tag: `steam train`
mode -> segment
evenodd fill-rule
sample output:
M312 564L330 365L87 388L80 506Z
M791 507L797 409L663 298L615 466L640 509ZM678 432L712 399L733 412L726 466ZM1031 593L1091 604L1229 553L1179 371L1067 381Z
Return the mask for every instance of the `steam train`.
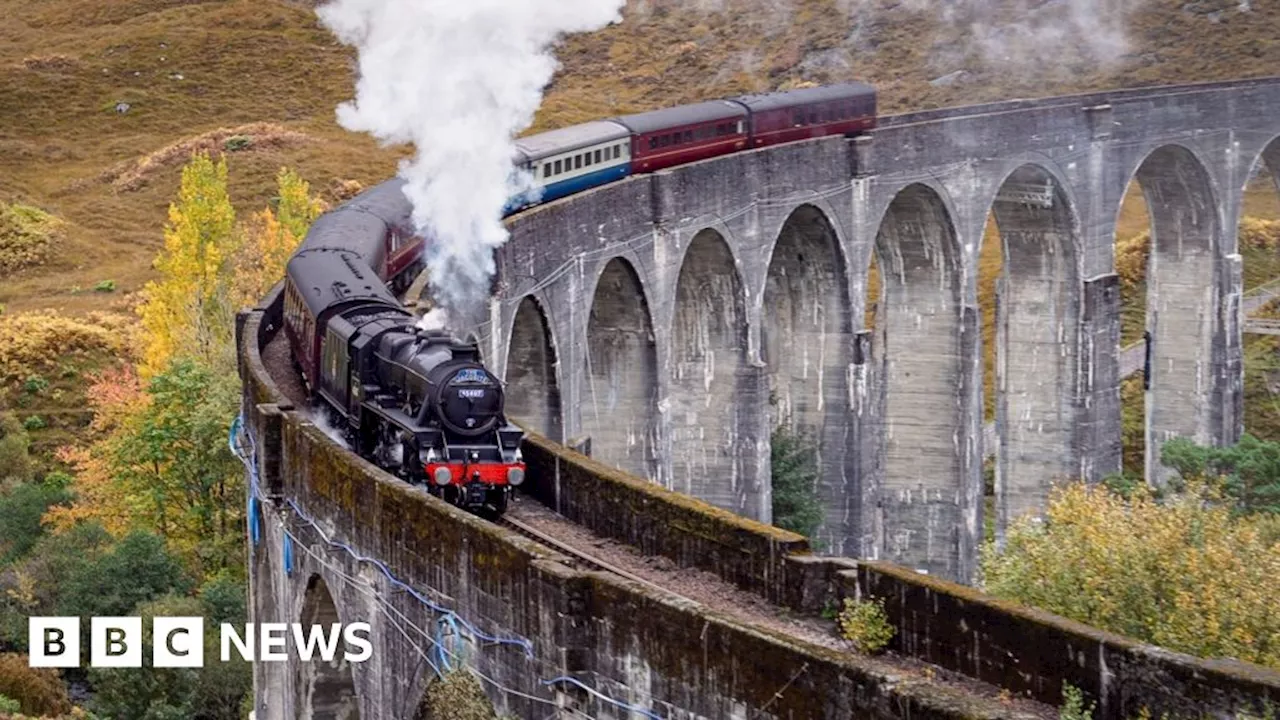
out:
M400 303L389 286L400 286L420 268L420 242L395 221L408 217L408 204L398 186L389 182L319 218L287 265L283 294L283 325L298 371L317 410L342 433L349 447L366 459L456 505L483 515L497 516L505 511L511 490L523 482L526 469L520 449L523 432L505 419L503 386L482 364L477 344L458 341L446 332L417 328L417 318Z
M423 241L406 223L412 212L399 180L379 185L317 219L287 265L283 304L283 328L310 399L359 455L410 482L426 485L434 495L474 512L495 516L505 512L512 489L524 482L526 470L520 451L523 432L504 417L504 386L483 365L476 342L460 342L447 332L423 330L396 297L422 268ZM875 89L857 82L840 85L724 99L582 124L520 139L515 165L533 176L535 188L507 202L506 215L636 174L759 147L830 135L851 135L876 126Z

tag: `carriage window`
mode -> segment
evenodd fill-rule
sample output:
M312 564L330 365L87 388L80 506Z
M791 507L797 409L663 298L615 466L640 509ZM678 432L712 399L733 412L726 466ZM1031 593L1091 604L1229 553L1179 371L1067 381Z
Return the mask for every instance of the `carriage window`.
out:
M812 111L809 115L809 120L810 124L816 124L818 121L817 113Z
M602 151L598 149L594 151L594 159L595 163L601 162L602 158Z
M583 165L589 167L592 163L592 152L588 152L584 154L584 158Z
M793 118L794 125L799 126L804 124L804 117L803 113L795 112Z
M621 145L615 145L613 149L613 158L616 159L620 158L621 150Z
M543 164L543 177L546 178L550 176L552 167L551 164Z
M582 166L582 155L577 155L574 159L574 169L580 169Z
M683 141L686 143L691 142L693 138L691 131L684 131L683 136Z
M561 174L562 170L562 160L556 160L554 164L554 174Z
M649 140L649 146L651 150L658 147L658 137L651 137Z

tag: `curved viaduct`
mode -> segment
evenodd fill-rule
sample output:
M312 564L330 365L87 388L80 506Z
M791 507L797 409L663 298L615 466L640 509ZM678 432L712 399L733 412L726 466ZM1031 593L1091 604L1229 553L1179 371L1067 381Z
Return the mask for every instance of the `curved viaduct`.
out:
M509 220L512 239L498 252L498 280L489 318L474 318L489 361L510 383L510 411L557 441L589 438L592 456L749 517L770 520L770 423L785 422L819 440L824 524L817 539L835 554L880 558L951 578L970 578L982 527L983 379L977 275L985 223L993 209L1005 257L998 322L997 511L1000 531L1012 517L1041 507L1052 480L1068 477L1100 478L1120 468L1119 296L1114 267L1114 228L1126 187L1133 178L1143 187L1155 239L1149 271L1148 328L1153 335L1152 380L1147 396L1148 448L1178 434L1214 444L1234 441L1241 430L1241 264L1235 241L1244 185L1257 163L1280 170L1280 80L1266 79L1009 102L889 117L868 137L820 139L743 153L640 176L528 211ZM876 328L865 326L868 269L874 254L885 279ZM1149 456L1148 476L1161 475Z
M769 520L769 434L773 422L786 422L820 439L825 551L885 560L963 582L971 578L982 527L983 383L976 266L988 212L994 210L1006 253L998 337L998 511L1000 520L1041 507L1051 479L1072 475L1096 480L1120 467L1119 302L1112 236L1121 200L1131 178L1141 182L1154 229L1147 318L1154 339L1147 442L1183 434L1204 442L1231 442L1241 429L1241 265L1235 234L1245 182L1258 164L1280 169L1280 78L1003 103L890 117L869 137L821 139L734 155L627 180L513 216L487 316L465 319L510 387L508 409L556 441L589 439L592 456L751 518ZM432 669L459 660L483 670L489 694L523 716L551 705L596 708L597 717L637 716L616 698L686 717L846 717L850 716L1009 717L1007 711L916 681L904 682L867 661L741 626L713 610L661 597L608 575L571 568L561 558L399 482L330 442L282 393L264 363L282 311L278 292L241 317L238 329L246 400L242 449L250 468L250 584L255 622L372 621L376 647L369 665L286 663L255 664L258 717L410 717ZM712 572L782 604L816 613L838 587L894 596L904 653L918 652L980 678L992 672L1053 703L1066 680L1098 697L1105 718L1131 716L1156 664L1182 682L1254 683L1193 660L1059 622L1063 658L1026 641L1057 620L985 602L974 592L879 564L807 555L803 538L691 503L530 438L532 489L594 529ZM406 227L410 208L393 182L351 202L371 233ZM873 255L885 278L875 328L865 327L865 289ZM1280 679L1262 678L1274 696Z

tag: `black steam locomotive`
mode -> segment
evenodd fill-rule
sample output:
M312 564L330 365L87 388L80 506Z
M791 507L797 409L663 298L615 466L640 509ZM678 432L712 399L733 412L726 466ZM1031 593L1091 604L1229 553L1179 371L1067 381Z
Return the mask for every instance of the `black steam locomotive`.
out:
M520 450L523 432L505 419L503 385L482 365L477 344L458 341L447 332L423 330L389 290L416 269L421 241L395 227L389 218L406 216L398 184L388 183L319 219L287 266L284 294L284 328L309 394L356 453L407 481L427 485L432 493L471 511L496 517L506 510L509 492L524 481L525 469Z

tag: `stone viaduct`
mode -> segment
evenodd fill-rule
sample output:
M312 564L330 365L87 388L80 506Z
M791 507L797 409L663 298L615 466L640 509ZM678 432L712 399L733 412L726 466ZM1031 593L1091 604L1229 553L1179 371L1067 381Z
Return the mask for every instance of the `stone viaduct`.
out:
M1215 443L1236 439L1241 426L1241 264L1235 240L1243 186L1257 167L1280 168L1280 81L1270 79L1023 101L889 117L868 137L821 139L737 155L631 179L513 217L487 316L465 319L509 385L509 410L555 441L590 441L591 459L532 435L525 444L530 494L597 533L702 570L801 614L815 615L848 595L886 598L897 652L1047 703L1058 702L1065 682L1085 690L1105 720L1151 712L1232 718L1280 701L1280 673L1228 660L1198 660L995 600L944 579L969 580L982 527L982 345L975 281L985 221L993 209L1006 253L998 331L997 504L1000 521L1041 507L1051 479L1081 476L1094 480L1119 468L1119 302L1112 247L1117 212L1130 179L1141 182L1154 229L1147 318L1153 338L1147 443L1180 434ZM374 649L369 662L256 662L255 713L257 718L413 718L427 684L451 667L470 666L501 710L520 717L677 718L1024 718L1029 714L870 658L839 652L613 576L576 567L568 559L400 482L334 443L287 397L266 366L281 354L279 288L236 326L246 403L233 443L249 467L249 579L253 622L371 623ZM755 521L770 519L769 438L773 422L788 422L819 439L826 520L819 539L832 557L814 557L803 538ZM873 327L867 327L866 289L873 256L884 278ZM372 234L406 222L407 201L400 217L359 216Z
M512 238L499 252L495 295L487 317L472 318L488 361L509 383L508 411L559 442L589 441L591 456L748 517L770 521L770 430L782 421L818 440L825 522L816 540L833 554L882 559L949 578L970 579L982 531L983 375L977 275L985 223L993 210L1005 253L997 325L996 509L999 533L1013 517L1040 509L1052 481L1075 476L1096 481L1120 468L1119 293L1114 268L1114 228L1126 187L1135 178L1143 189L1155 239L1148 274L1148 329L1153 337L1147 408L1148 478L1162 479L1151 449L1178 434L1214 444L1232 442L1241 431L1241 263L1235 240L1243 189L1256 167L1280 168L1280 80L1265 79L1008 102L887 117L866 137L821 139L749 152L640 176L527 211L508 220ZM875 256L885 278L873 328L866 325L868 269Z

